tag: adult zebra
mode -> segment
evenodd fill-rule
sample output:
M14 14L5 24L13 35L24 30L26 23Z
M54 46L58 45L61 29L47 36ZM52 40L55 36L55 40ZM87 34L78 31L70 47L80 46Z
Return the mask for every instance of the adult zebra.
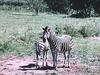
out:
M45 62L47 67L48 64L47 63L47 53L50 48L49 45L48 41L47 40L44 44L43 41L39 40L41 41L37 41L35 42L36 52L36 61L37 59L36 64L36 68L38 68L39 67L38 62L40 58L40 55L43 55L42 65L43 67Z
M69 67L69 60L70 52L72 48L73 43L72 38L72 37L68 35L58 36L54 33L56 32L53 32L47 25L44 29L43 27L43 41L45 44L46 40L49 42L51 51L52 52L53 62L53 67L56 68L57 66L57 58L58 52L63 53L64 57L64 62L63 67L65 67L66 55L67 50L68 52L68 57L67 55L68 59L68 69Z

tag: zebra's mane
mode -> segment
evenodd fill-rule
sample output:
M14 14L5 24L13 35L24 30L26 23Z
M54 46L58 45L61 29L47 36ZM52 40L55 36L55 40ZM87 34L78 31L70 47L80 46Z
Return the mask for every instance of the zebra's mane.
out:
M53 29L50 29L50 35L51 39L58 38L60 36L57 36L57 35Z
M51 37L50 35L51 39L57 38L56 39L56 40L61 39L72 39L72 37L68 35L60 35L60 36L55 33L55 30L54 32L51 28L50 31Z
M50 29L50 33L53 35L56 35L55 31L50 27L47 27Z

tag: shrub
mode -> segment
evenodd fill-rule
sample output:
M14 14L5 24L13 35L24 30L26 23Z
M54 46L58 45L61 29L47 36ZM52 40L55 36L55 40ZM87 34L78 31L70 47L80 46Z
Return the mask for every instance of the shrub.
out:
M56 25L55 29L55 33L58 34L62 34L63 32L62 27L61 27L58 25Z
M95 29L97 28L92 25L91 26L89 25L87 26L81 26L80 30L78 31L83 37L96 36L98 35L98 31Z
M85 32L87 32L86 29L85 25L84 27L83 25L79 31L79 32L83 37L87 37L89 35Z
M77 30L78 29L76 29L71 26L66 25L64 28L64 30L65 32L63 33L67 34L71 36L79 36L79 34Z
M0 51L4 52L9 50L10 48L10 42L9 41L5 41L7 42L0 43Z
M65 25L61 26L57 25L56 26L55 30L56 34L67 34L73 37L82 37L86 38L84 37L95 36L99 36L100 32L100 28L99 30L100 27L95 24L87 24L89 25L84 26L86 25L81 26L78 28L76 28L71 25Z

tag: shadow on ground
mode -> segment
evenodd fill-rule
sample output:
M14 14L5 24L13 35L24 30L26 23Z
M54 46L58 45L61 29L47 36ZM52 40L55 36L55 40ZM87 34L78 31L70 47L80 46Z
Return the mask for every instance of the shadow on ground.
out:
M29 65L19 66L22 68L29 68L36 67L36 64L27 64Z
M45 66L37 68L34 70L55 70L55 67L49 66Z
M29 70L54 70L55 68L51 66L45 66L36 68L36 64L27 64L29 65L19 66L21 68L17 70L20 70L24 71Z
M36 64L27 64L29 65L19 66L21 68L17 70L25 71L30 70L34 70L33 67L36 67Z
M29 70L54 70L55 68L51 66L45 66L36 68L36 64L27 64L29 65L19 66L21 68L17 70L20 70L24 71Z

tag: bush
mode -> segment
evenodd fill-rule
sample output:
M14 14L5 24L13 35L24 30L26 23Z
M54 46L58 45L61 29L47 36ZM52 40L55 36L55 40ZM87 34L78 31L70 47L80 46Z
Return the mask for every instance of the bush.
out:
M85 14L81 13L75 13L77 14L73 14L69 17L78 18L86 18L87 16Z
M58 13L66 13L67 14L70 9L70 7L69 0L44 0L47 4L50 10L52 10L55 14L55 12Z
M62 28L58 25L56 25L55 29L55 33L58 34L62 34L63 32Z
M60 35L61 34L65 34L69 35L73 37L78 37L82 35L78 32L78 30L73 27L69 25L65 25L61 27L62 26L56 25L55 32L56 34Z
M84 27L83 25L79 31L79 32L83 37L87 37L88 35L86 29L85 25Z
M64 28L64 30L65 32L63 33L67 34L71 36L79 36L79 34L77 30L78 29L76 29L71 26L66 25Z
M80 30L78 31L83 37L96 36L98 35L98 31L95 29L97 28L92 25L91 26L89 25L87 26L81 26Z
M0 51L4 52L9 50L10 48L10 42L8 41L4 42L1 44L0 42Z
M81 26L78 28L76 28L71 25L61 25L63 26L56 25L55 32L56 34L60 35L61 34L65 34L69 35L73 37L85 37L83 38L93 36L99 36L100 32L100 28L99 30L100 27L98 25L90 23L91 24L89 24L85 26L86 25Z

